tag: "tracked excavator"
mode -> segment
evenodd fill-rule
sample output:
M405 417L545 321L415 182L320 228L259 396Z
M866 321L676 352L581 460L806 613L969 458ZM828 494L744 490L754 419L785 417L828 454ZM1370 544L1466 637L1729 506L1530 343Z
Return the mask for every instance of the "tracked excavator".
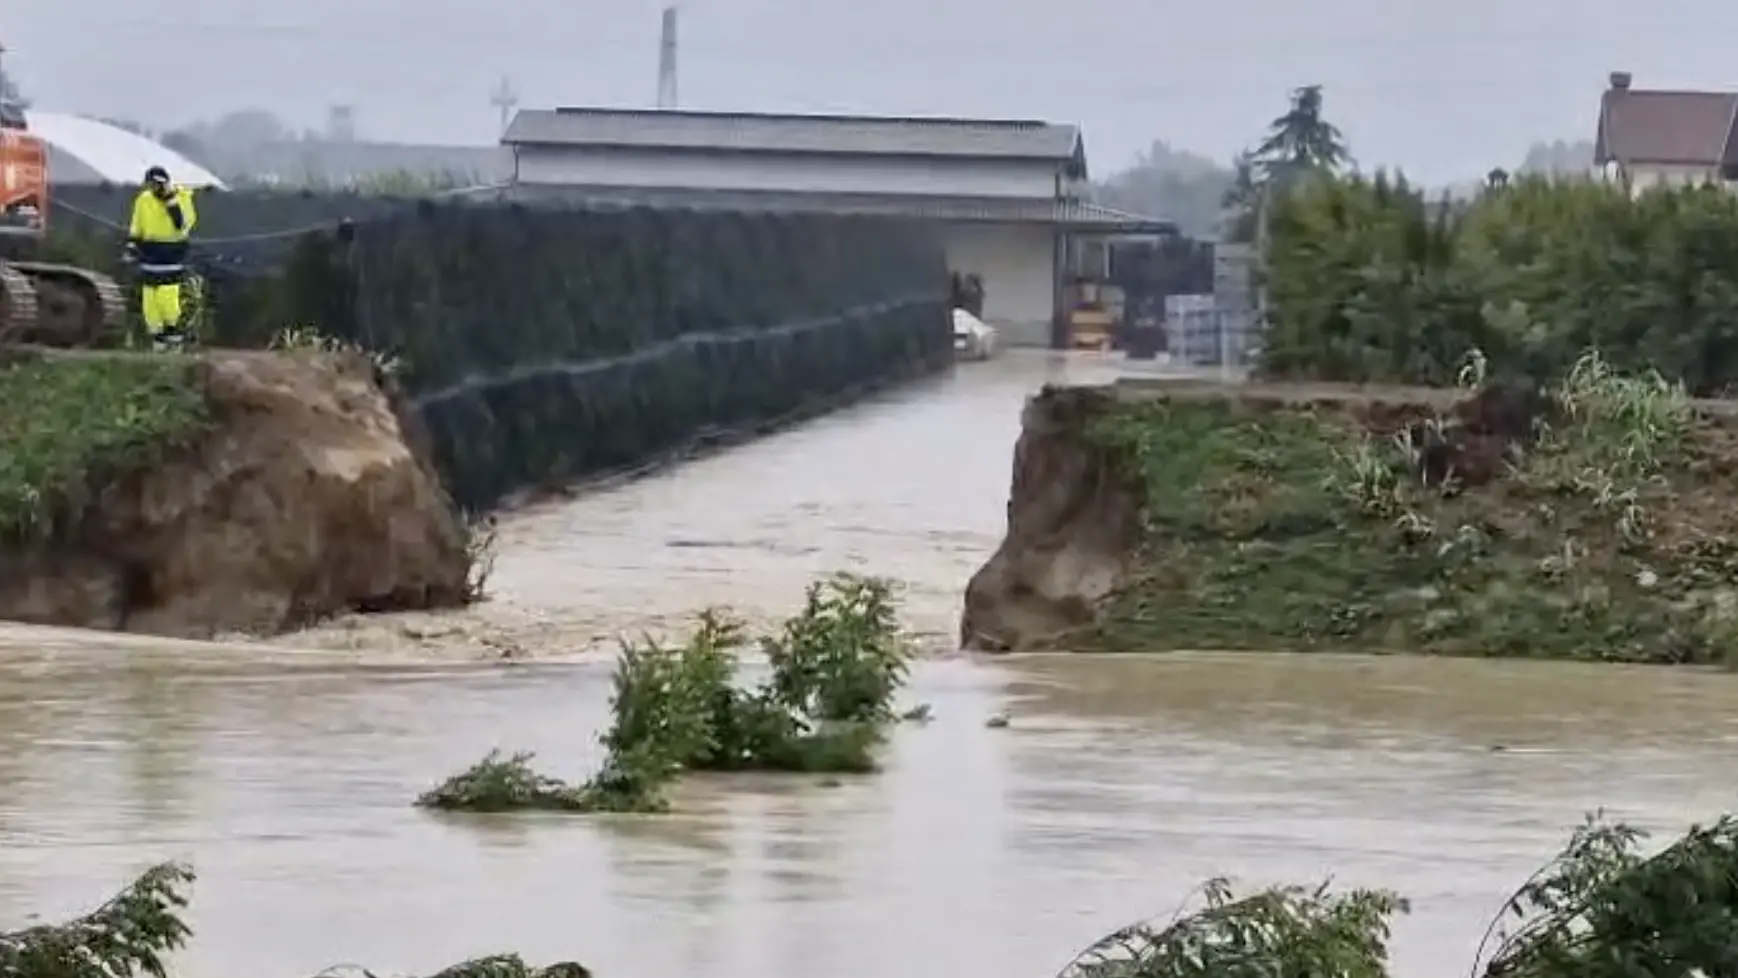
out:
M28 343L59 347L86 347L95 345L105 336L119 336L125 325L126 305L124 295L113 278L86 268L38 261L51 210L47 144L29 132L23 109L0 98L0 344Z

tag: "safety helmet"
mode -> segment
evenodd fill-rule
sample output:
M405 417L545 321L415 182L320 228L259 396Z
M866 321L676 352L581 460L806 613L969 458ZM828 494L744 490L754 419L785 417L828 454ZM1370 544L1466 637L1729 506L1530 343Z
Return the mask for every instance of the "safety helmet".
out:
M144 177L144 183L156 183L167 184L169 181L169 175L166 169L161 166L151 166L146 171Z

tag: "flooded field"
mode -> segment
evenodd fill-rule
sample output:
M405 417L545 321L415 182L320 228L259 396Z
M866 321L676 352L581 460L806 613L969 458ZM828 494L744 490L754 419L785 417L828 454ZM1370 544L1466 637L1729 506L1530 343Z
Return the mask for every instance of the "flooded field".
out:
M440 818L409 807L414 794L494 747L536 749L549 773L579 778L593 765L608 692L609 658L479 664L501 642L544 656L581 651L626 629L670 627L701 605L724 601L763 621L788 613L811 575L844 565L905 579L911 620L946 644L966 577L998 542L1020 400L1044 380L1103 376L1100 368L1012 358L648 480L538 508L505 521L493 604L457 615L361 621L289 638L274 649L3 630L0 643L0 923L84 910L151 862L177 857L196 863L195 943L179 961L186 978L297 978L352 961L382 974L416 973L493 950L583 961L602 977L1048 978L1083 944L1136 917L1168 914L1201 878L1227 873L1253 884L1322 878L1402 889L1416 904L1396 935L1401 976L1464 976L1488 915L1594 806L1666 832L1724 809L1738 770L1738 681L1723 675L1625 668L1323 656L945 659L923 663L909 697L933 705L935 723L900 729L881 775L830 787L815 779L694 780L683 785L668 818ZM984 725L1004 709L1014 718L1007 730Z

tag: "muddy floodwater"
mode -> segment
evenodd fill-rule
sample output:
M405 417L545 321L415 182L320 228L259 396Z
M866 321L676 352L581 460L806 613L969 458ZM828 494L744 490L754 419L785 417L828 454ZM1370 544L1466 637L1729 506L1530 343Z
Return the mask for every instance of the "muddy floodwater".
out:
M149 863L174 857L195 863L194 943L178 961L186 978L297 978L350 962L384 973L423 973L465 957L512 949L536 960L578 958L603 978L885 978L1048 978L1083 943L1138 916L1167 915L1201 878L1229 874L1251 884L1321 879L1398 888L1415 902L1395 935L1400 976L1464 976L1487 918L1586 810L1600 806L1650 828L1671 832L1725 809L1738 776L1738 681L1724 675L1636 668L1310 656L944 659L922 663L909 698L932 704L934 723L899 729L880 775L830 785L814 779L690 780L675 794L676 815L659 818L435 817L408 807L416 792L496 746L537 750L549 772L579 778L595 763L608 692L608 656L547 660L627 629L668 627L699 606L724 601L763 621L788 612L811 574L848 565L905 579L912 621L939 637L950 632L965 579L998 541L1020 399L1045 380L1103 372L1034 358L998 362L651 479L541 507L505 521L493 604L456 615L346 623L261 648L0 630L0 926L85 909ZM525 663L482 662L499 643L529 651ZM1005 730L984 725L1002 710L1013 718Z

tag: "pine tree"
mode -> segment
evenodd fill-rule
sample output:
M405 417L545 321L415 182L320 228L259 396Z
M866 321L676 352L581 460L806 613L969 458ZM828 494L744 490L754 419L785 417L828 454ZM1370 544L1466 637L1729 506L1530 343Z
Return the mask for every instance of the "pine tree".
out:
M1293 90L1289 109L1270 124L1267 135L1252 153L1264 181L1288 187L1300 176L1309 172L1338 172L1351 162L1343 134L1324 117L1322 85L1309 85Z

